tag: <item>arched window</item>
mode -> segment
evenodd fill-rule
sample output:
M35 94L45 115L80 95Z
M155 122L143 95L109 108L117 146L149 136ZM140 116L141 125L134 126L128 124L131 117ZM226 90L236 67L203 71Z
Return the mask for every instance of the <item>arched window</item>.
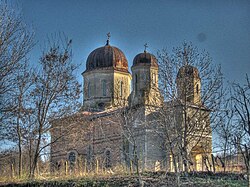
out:
M120 84L120 97L124 96L123 95L123 81L121 81Z
M135 85L134 90L135 88L135 93L137 93L137 90L138 78L137 74L135 74Z
M199 94L199 84L197 84L196 87L196 93Z
M91 92L91 85L89 81L87 88L87 97L90 98Z
M156 84L156 76L154 72L152 75L152 80L153 84Z
M77 162L76 161L76 153L73 151L71 151L68 155L68 159L70 162L71 163Z
M68 154L68 160L70 165L70 169L73 169L76 163L77 159L77 152L75 151L70 151Z
M96 94L96 85L94 81L94 85L91 93L94 97Z
M102 80L102 95L105 96L107 95L106 86L106 80Z
M90 145L88 145L87 154L87 161L90 162L92 158L92 146Z
M111 168L112 166L111 153L111 152L108 148L105 152L105 167L107 168Z

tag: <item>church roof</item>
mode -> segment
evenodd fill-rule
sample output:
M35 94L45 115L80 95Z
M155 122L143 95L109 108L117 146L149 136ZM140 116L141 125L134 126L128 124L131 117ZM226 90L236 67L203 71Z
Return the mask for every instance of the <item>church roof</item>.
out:
M149 53L145 51L144 52L137 55L135 57L133 61L133 66L139 66L137 65L147 66L151 66L159 68L158 67L158 65L156 57L152 54Z
M188 64L183 66L179 69L179 70L177 74L177 78L182 78L189 77L196 78L200 78L199 76L199 72L197 68Z
M86 70L85 72L97 69L106 68L113 68L116 70L122 71L124 72L128 72L128 63L126 58L124 54L119 48L109 45L108 41L107 44L104 46L96 49L90 53L87 59L86 66Z

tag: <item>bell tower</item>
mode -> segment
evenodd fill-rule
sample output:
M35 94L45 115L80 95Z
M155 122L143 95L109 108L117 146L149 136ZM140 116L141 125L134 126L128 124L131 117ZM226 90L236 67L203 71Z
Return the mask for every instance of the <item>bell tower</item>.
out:
M180 68L178 72L176 81L177 85L177 89L178 99L195 104L200 105L201 103L201 81L198 70L197 68L187 64Z
M154 105L156 106L160 104L162 99L158 88L158 65L157 60L155 56L147 52L146 50L148 46L145 44L145 48L144 52L137 55L135 57L133 61L132 72L132 80L133 90L131 94L130 95L130 100L129 98L130 104L131 106L140 105Z

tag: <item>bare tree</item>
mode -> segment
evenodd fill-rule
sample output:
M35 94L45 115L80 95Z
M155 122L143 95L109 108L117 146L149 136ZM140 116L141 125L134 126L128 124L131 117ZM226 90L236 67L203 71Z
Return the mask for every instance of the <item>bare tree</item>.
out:
M119 150L121 152L117 155L122 154L121 160L125 165L125 166L129 168L130 172L134 172L135 170L135 173L138 178L138 182L139 186L143 186L143 182L141 174L142 169L142 165L140 156L141 156L142 152L139 151L140 146L139 139L138 139L141 135L141 131L140 130L145 123L144 124L141 120L139 123L138 119L138 115L140 115L140 111L136 108L129 107L127 104L127 101L122 100L118 100L119 103L112 114L112 118L108 119L111 121L109 121L112 125L114 128L116 125L116 130L120 137L121 142L121 146ZM138 126L134 125L136 124L141 124ZM107 142L108 140L108 136L106 140ZM109 133L111 132L106 132Z
M34 33L28 30L24 23L23 23L21 15L19 14L5 3L1 0L0 7L0 66L1 71L0 78L0 93L1 103L0 108L1 114L0 118L2 122L4 112L12 110L14 106L11 105L12 99L11 101L12 92L16 87L15 81L16 79L17 73L21 67L22 67L27 55L30 51L34 45L33 38Z
M234 134L235 136L233 140L238 149L240 150L245 162L245 165L248 173L249 183L250 185L250 83L248 75L246 75L246 82L242 85L238 83L236 83L232 84L232 86L233 92L231 97L233 104L233 110L235 114L236 121L234 130Z
M135 171L138 181L139 186L143 186L144 182L142 178L141 173L143 167L141 161L143 160L139 157L143 156L139 149L141 145L140 146L139 138L141 135L141 128L145 127L146 123L141 120L141 114L140 108L136 107L129 106L129 102L127 97L129 92L125 86L121 89L121 83L126 81L118 78L115 82L113 89L108 90L114 98L114 106L111 113L112 117L108 118L109 123L114 127L116 127L116 133L119 134L121 140L121 146L119 150L121 153L118 153L118 155L122 153L123 157L122 155L122 160L127 167L129 167L130 172ZM109 135L110 132L106 132L105 141L109 141L110 136ZM98 123L99 128L102 126ZM140 126L136 126L137 123Z
M33 39L34 35L33 31L29 30L22 20L22 16L13 9L2 0L0 3L0 65L1 72L0 77L0 97L1 101L0 108L0 140L10 140L14 142L17 142L19 151L19 177L21 177L22 171L22 134L21 130L23 114L23 105L25 100L27 89L29 88L30 82L27 67L28 66L27 55L30 51L34 45Z
M19 67L19 71L15 74L15 87L13 87L12 94L10 98L11 102L12 109L5 113L9 117L4 120L5 124L8 128L8 132L5 136L6 139L11 140L14 144L15 142L18 149L18 174L21 178L23 167L23 154L27 155L28 146L29 142L32 138L30 138L34 136L32 127L34 127L34 116L31 115L32 111L33 102L30 96L32 90L32 86L34 86L34 83L32 79L32 75L33 70L28 67L29 65L27 60Z
M175 113L176 112L173 106L174 105L168 105L164 104L162 107L158 108L156 115L154 116L157 120L154 122L157 123L158 128L155 129L157 133L164 143L163 147L161 148L165 153L169 160L166 160L166 172L173 171L175 172L176 176L176 182L177 186L180 186L180 171L181 171L178 165L179 163L180 151L179 146L180 148L180 136L178 136L178 132L179 128L176 124Z
M18 161L19 165L18 170L19 177L23 176L22 175L22 164L23 166L22 159L22 147L24 144L23 137L24 139L24 132L27 127L27 123L28 113L27 114L28 108L31 104L30 102L29 104L29 95L30 87L31 87L33 83L31 79L31 74L30 74L26 64L22 69L20 67L16 81L16 83L18 87L14 92L14 98L13 100L15 104L15 110L12 110L11 120L12 122L14 118L15 119L17 120L12 124L16 124L15 125L14 127L16 132L17 138L18 152L18 156L19 160ZM9 135L13 136L13 133ZM11 124L10 127L11 129Z
M159 51L158 55L160 88L166 104L174 110L176 118L172 118L165 114L161 117L166 118L165 122L168 127L171 123L167 119L173 119L177 129L176 130L177 136L174 140L178 139L179 143L176 144L179 156L180 156L182 161L179 165L180 169L182 164L184 165L184 171L188 171L190 166L193 165L192 154L192 150L198 147L203 149L201 144L202 137L207 137L211 136L210 122L214 126L216 123L218 110L220 106L220 102L223 94L222 89L222 75L219 67L213 66L211 58L206 51L200 51L190 43L184 42L182 46L173 49L172 53L169 53L165 50ZM211 140L207 142L202 142L203 146L207 149L212 145L208 145ZM207 152L204 149L203 155L208 154L211 150ZM171 139L170 144L173 139Z
M227 166L227 157L230 156L233 144L232 140L233 138L233 121L234 113L232 109L232 100L226 96L225 96L223 100L223 103L220 116L219 117L220 121L219 119L217 126L216 124L215 132L218 137L217 136L218 141L215 142L216 146L216 150L220 153L221 151L222 155L222 160L220 160L224 162L222 164L224 171L225 172L226 172ZM229 88L228 90L229 94L231 92Z
M33 109L36 122L34 128L33 132L35 133L34 146L34 153L31 170L30 176L34 178L35 171L39 157L43 149L49 146L53 142L43 145L42 140L43 138L47 138L51 125L50 121L54 119L58 119L64 116L69 115L78 110L78 102L80 91L80 86L74 74L74 72L78 66L72 63L71 60L72 54L71 49L71 45L72 41L66 38L59 37L59 39L53 38L48 41L48 49L44 51L44 52L39 62L40 62L41 70L35 73L33 77L34 81L34 86L31 95L34 102Z

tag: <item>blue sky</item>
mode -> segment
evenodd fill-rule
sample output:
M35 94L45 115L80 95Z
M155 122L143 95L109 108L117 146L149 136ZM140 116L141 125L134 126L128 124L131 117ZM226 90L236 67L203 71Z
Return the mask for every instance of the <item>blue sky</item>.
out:
M89 53L98 47L105 45L106 41L106 34L111 31L111 44L121 49L125 54L131 67L133 59L136 55L144 50L144 44L148 43L148 51L154 54L159 50L166 48L170 51L173 47L181 45L184 40L190 41L200 49L204 49L209 52L214 64L221 64L225 79L231 81L243 82L243 78L246 73L250 74L250 0L144 0L37 0L6 0L22 13L24 21L29 27L33 27L37 44L31 52L30 57L31 62L36 66L43 49L43 45L48 35L60 32L64 33L73 40L73 62L82 64L77 73L78 80L82 83L81 73L85 70L85 63Z
M185 40L191 42L200 49L205 49L210 53L214 64L221 64L226 79L230 81L237 81L242 82L243 78L246 73L250 74L250 1L246 0L183 0L126 0L63 0L10 0L13 5L17 4L22 13L26 24L33 27L35 31L37 44L31 52L30 57L32 63L36 64L43 48L43 44L48 35L58 32L64 32L67 36L73 40L73 62L82 63L77 74L82 83L81 72L85 71L85 62L90 52L96 48L105 45L106 39L106 33L111 32L111 44L120 48L125 54L131 67L134 56L144 50L144 45L147 41L149 47L148 51L155 54L159 49L166 48L170 51L174 46L178 46Z

